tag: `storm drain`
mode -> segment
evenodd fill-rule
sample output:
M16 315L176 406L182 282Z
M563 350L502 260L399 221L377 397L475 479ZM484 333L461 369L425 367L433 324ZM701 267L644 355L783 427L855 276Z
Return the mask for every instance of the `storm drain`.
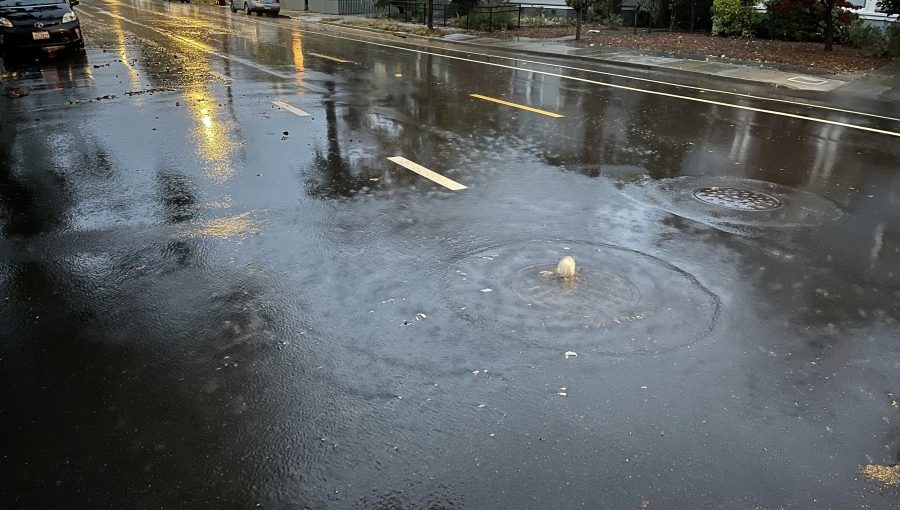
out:
M764 211L776 209L781 206L781 201L770 195L760 192L748 189L727 187L704 187L694 190L693 194L694 198L702 202L718 206L736 210L749 211Z

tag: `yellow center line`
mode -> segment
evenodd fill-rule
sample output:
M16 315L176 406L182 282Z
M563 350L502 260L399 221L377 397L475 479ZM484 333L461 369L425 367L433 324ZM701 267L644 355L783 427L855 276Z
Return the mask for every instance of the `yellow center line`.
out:
M403 157L398 156L386 158L394 163L426 178L451 190L460 190L467 189L467 187L459 183L430 170Z
M510 102L500 99L478 94L468 94L472 97L508 106L544 115L554 118L563 118L563 115L539 109L515 103Z
M311 52L309 52L308 55L332 61L339 63L347 63L350 61L346 60L317 53Z

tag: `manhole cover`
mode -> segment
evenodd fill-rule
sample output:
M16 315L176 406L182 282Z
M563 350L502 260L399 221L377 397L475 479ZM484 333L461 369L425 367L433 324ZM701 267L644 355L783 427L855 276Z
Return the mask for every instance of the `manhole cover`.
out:
M445 291L454 308L490 336L557 348L581 347L597 353L616 354L648 354L666 352L692 344L712 330L718 310L718 298L689 274L650 255L614 246L581 242L551 241L530 241L505 244L469 253L458 260ZM549 273L566 254L574 257L578 266L578 276L573 282L559 279Z
M727 208L746 211L762 211L775 209L781 206L780 200L768 194L748 189L728 187L705 187L696 189L692 195L699 201Z
M812 226L836 220L842 216L842 211L836 204L816 193L770 182L744 178L721 176L682 176L677 177L626 183L622 189L625 194L635 199L660 208L676 215L696 221L706 223L716 228L742 235L756 235L759 229Z

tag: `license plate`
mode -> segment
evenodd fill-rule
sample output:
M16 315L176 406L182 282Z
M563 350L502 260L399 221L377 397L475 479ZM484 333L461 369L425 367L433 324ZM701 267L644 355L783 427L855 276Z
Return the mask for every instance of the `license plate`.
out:
M35 32L32 32L33 41L34 40L46 40L50 39L50 33L45 31L39 31Z

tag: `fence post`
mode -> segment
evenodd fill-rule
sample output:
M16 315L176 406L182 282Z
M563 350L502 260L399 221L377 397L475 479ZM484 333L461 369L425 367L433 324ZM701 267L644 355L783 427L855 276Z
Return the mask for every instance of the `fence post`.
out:
M522 8L522 4L518 4L518 15L517 28L520 29L521 27Z
M493 8L492 6L489 6L489 32L493 33L493 26L492 22Z

